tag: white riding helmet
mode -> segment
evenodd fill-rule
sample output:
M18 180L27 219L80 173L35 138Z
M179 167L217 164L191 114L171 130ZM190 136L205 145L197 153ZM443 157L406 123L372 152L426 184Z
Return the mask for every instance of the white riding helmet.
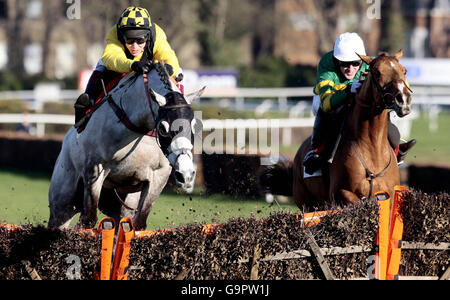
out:
M366 55L364 43L360 36L356 33L351 33L347 32L340 35L335 43L334 50L334 57L340 61L347 62L361 60L357 54Z

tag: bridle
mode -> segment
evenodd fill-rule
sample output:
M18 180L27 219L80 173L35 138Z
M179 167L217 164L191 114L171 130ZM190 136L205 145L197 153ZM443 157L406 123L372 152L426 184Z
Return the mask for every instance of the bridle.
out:
M398 78L393 80L386 84L382 87L375 78L375 75L373 71L373 66L374 62L372 62L369 69L371 83L376 89L378 93L382 100L382 105L376 105L376 109L380 110L387 109L393 109L395 104L395 100L398 95L403 92L399 90L395 93L390 92L390 87L392 87L395 83L399 82L403 83L406 88L412 93L413 93L409 86L404 79ZM386 99L390 98L390 100Z
M158 110L158 116L156 117L152 107L151 102L153 101L149 91L148 82L148 74L143 74L144 80L145 91L147 98L152 114L153 118L155 121L155 129L151 131L155 134L151 136L155 137L159 146L167 158L171 155L167 150L161 146L160 136L165 137L173 139L175 136L170 135L170 129L167 136L163 135L160 131L161 124L163 120L161 118L161 112L174 110L181 108L191 108L190 104L180 104L160 106ZM188 154L187 149L181 149L180 153L176 156L175 161L177 161L180 156Z

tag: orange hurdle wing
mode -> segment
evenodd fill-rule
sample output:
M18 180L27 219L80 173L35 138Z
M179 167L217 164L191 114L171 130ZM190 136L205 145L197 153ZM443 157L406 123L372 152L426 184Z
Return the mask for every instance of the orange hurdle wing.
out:
M131 241L134 237L135 233L131 219L127 218L123 218L120 222L119 227L118 237L115 255L112 274L112 280L128 280L128 274L129 258L131 247Z
M100 266L100 273L98 279L103 280L111 280L111 268L113 252L114 243L115 227L115 223L112 218L106 217L100 221L99 226L99 231L101 235L102 239L101 253Z
M394 188L395 192L394 199L392 207L389 245L388 252L388 259L387 280L393 280L397 278L399 272L401 260L401 248L399 248L399 243L402 239L403 231L403 218L401 214L401 210L405 193L408 191L408 188L400 186L397 186Z
M376 278L380 280L386 280L387 268L388 251L389 243L389 228L390 208L390 204L391 200L389 194L385 192L379 192L375 194L375 198L379 205L379 228L376 240L376 243L378 247L378 252L375 254L377 258L376 263Z

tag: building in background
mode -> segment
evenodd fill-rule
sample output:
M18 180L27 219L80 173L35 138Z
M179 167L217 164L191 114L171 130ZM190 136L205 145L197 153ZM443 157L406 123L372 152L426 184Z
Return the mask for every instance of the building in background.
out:
M364 38L369 53L374 54L400 40L408 57L422 57L450 58L450 0L403 0L381 1L351 0L337 1L293 0L208 0L208 5L218 10L213 12L203 11L199 1L167 0L163 1L131 0L119 0L99 1L79 0L80 11L76 18L68 18L68 10L75 1L59 0L0 0L0 69L10 71L16 74L41 74L50 79L59 79L76 76L82 70L93 68L102 54L105 34L116 21L122 9L130 5L142 5L150 9L154 21L164 28L172 45L178 54L182 67L186 69L198 69L205 65L205 52L234 56L229 60L219 57L210 61L210 67L238 67L229 64L237 61L241 64L254 64L258 57L270 55L283 58L292 65L315 66L322 55L332 49L335 38L343 31L356 31ZM380 18L368 18L368 9L373 1L382 3ZM217 38L211 49L203 49L204 45L200 40L209 29L212 33L208 38ZM229 65L214 65L226 60ZM234 38L235 40L226 47L226 41ZM203 18L204 13L209 16L208 23ZM241 54L236 56L232 50Z
M98 50L98 45L92 41L101 35L97 33L88 31L94 20L84 23L85 20L69 19L67 15L67 9L71 4L65 1L27 0L0 0L0 68L9 70L17 74L25 73L29 75L43 74L48 78L60 79L72 76L76 76L79 68L88 67L88 53L96 51L96 55L102 55Z
M403 48L408 56L420 58L429 57L450 58L450 0L409 0L385 1L382 5L380 0L380 14L378 19L370 11L376 1L353 0L339 1L289 0L277 0L276 4L277 26L275 54L284 57L289 63L304 65L316 65L321 56L332 49L334 41L340 33L347 31L358 32L365 41L368 53L374 55L381 50L388 50L388 40L404 40L404 45L399 47Z

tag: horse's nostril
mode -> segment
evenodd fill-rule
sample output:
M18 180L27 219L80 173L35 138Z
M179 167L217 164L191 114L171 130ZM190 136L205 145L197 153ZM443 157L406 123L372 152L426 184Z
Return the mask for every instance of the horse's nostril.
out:
M180 172L176 171L175 173L175 177L177 181L181 183L185 183L184 177Z
M396 102L402 104L404 102L403 98L403 94L399 93L400 94L397 94L396 98Z

